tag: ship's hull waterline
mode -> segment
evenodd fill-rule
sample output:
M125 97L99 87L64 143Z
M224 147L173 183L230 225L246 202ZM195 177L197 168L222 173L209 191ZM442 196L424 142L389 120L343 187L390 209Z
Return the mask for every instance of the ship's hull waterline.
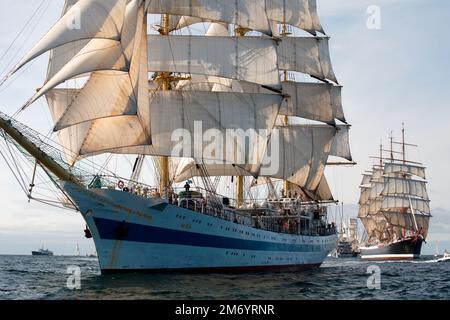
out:
M301 270L320 266L326 257L336 246L337 238L336 234L325 236L308 236L276 233L247 226L200 213L166 203L161 200L147 199L125 192L106 189L95 189L87 190L70 183L64 183L62 187L80 210L91 232L95 244L102 273L151 272L221 272Z
M395 242L391 243L381 246L376 246L372 247L360 248L361 252L361 258L364 260L411 260L415 259L420 258L422 244L423 240L419 238L408 238Z

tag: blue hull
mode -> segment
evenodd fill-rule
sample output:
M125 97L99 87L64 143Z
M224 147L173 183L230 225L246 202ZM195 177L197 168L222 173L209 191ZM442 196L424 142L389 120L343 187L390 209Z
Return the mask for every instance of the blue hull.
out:
M337 237L335 234L326 236L306 236L271 232L236 223L200 213L166 203L159 199L146 199L126 192L104 189L82 189L69 183L64 183L63 188L80 210L90 230L94 240L102 273L125 272L216 272L274 270L298 270L320 266L326 257L336 246Z

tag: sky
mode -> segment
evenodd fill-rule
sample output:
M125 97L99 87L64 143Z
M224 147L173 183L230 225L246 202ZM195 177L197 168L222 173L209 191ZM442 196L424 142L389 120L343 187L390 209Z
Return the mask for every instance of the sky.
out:
M450 17L450 1L444 0L318 0L321 22L330 39L330 49L334 70L343 89L343 100L346 116L351 126L351 147L356 166L329 168L326 173L335 196L346 204L346 215L355 216L362 172L370 168L374 161L368 157L376 155L381 139L386 144L391 131L399 140L402 123L405 123L407 141L419 145L418 150L412 150L407 154L412 160L423 162L427 168L428 188L433 216L428 244L425 248L425 253L433 253L436 241L440 243L439 247L450 249L450 205L447 201L449 191L450 171L447 164L450 154L450 143L447 139L448 125L450 118L450 94L448 78L450 71L450 44L447 30ZM47 207L34 202L29 203L2 159L0 159L0 254L27 254L43 244L59 254L74 254L77 242L82 254L94 252L93 242L83 237L84 222L79 214ZM45 0L40 14L12 48L12 54L1 57L13 40L38 7L42 1L20 0L2 0L0 16L0 72L2 76L51 26L58 19L64 0ZM35 89L43 83L46 67L45 55L28 66L15 81L0 88L0 110L11 115L31 97ZM47 133L51 123L45 102L41 99L19 119L37 130ZM367 11L375 5L380 10L380 29L369 29L367 23L373 16Z

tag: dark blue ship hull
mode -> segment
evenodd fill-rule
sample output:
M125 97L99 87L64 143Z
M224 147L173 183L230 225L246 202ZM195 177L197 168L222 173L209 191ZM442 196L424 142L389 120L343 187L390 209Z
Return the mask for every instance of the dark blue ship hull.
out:
M361 247L361 258L365 260L410 260L415 259L420 257L423 239L419 237L411 237L387 244L381 244L376 246L370 247Z

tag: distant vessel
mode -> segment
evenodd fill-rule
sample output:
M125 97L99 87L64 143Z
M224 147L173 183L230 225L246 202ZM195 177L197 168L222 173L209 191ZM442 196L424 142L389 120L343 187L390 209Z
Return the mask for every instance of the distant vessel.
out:
M437 262L450 262L450 254L446 249L442 258L437 259Z
M80 256L80 251L78 243L76 246L76 256Z
M32 255L35 256L53 256L53 252L47 249L42 248L36 251L32 251Z
M425 169L421 163L406 160L406 146L417 146L405 143L405 129L402 128L402 142L395 142L392 135L390 139L391 150L384 150L381 144L380 149L380 156L374 158L379 159L379 164L373 167L372 171L363 174L363 180L361 186L361 191L359 216L366 230L369 239L365 247L361 247L361 258L369 260L408 260L420 257L422 245L426 238L428 233L430 215L429 199L426 188ZM394 151L394 145L401 145L401 152ZM394 154L401 154L401 159L394 158ZM384 157L384 152L389 152L390 157Z
M351 218L350 217L348 227L344 224L342 224L342 232L339 239L337 249L337 253L338 257L354 257L358 256L359 252L359 242L357 234L358 234L357 229L358 231L357 224L357 219Z

